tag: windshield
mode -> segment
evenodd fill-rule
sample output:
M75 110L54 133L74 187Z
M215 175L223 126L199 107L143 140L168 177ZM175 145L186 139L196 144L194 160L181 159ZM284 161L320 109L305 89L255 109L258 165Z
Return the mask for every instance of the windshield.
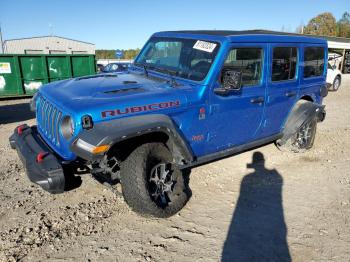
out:
M215 42L211 42L192 39L166 38L162 37L152 37L147 43L138 57L135 61L135 65L142 66L146 66L147 69L151 69L166 73L171 72L173 75L192 80L199 81L203 80L206 76L214 60L219 48L219 44Z

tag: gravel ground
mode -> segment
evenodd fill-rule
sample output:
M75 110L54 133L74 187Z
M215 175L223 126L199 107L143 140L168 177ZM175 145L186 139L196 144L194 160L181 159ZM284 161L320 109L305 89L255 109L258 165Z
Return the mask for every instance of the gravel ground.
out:
M350 160L350 76L337 93L330 93L325 100L327 115L325 122L319 124L314 149L303 154L284 153L277 150L273 144L194 169L191 176L192 197L186 207L178 214L168 219L155 219L143 218L131 211L121 197L97 182L88 174L82 176L82 186L62 194L52 196L29 182L16 152L10 149L8 139L14 128L21 123L35 124L34 116L28 110L28 99L0 101L0 228L0 261L209 261L323 261L350 261L350 178L349 174Z

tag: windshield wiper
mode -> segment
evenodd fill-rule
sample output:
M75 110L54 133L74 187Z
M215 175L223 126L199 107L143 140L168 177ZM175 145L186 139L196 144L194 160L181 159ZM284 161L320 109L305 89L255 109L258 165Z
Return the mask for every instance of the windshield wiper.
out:
M151 67L143 63L135 63L136 66L139 66L143 68L144 69L144 73L147 78L148 76L148 69Z
M145 76L148 77L148 73L147 66L145 65L143 65Z
M170 77L170 81L169 81L171 86L174 87L176 87L180 85L176 82L175 77L178 76L178 71L174 70L172 70L164 68L156 67L152 67L152 69L168 74Z
M176 87L180 85L180 84L176 82L175 77L178 76L178 71L168 69L160 67L157 67L152 65L148 65L144 63L135 63L136 66L139 66L143 68L144 69L144 73L147 78L148 76L148 70L153 70L167 74L170 76L170 81L168 81L172 87Z

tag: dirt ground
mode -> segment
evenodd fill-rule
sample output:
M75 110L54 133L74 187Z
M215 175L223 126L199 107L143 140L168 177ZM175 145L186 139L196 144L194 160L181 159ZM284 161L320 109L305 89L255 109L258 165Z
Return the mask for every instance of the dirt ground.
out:
M131 211L121 197L97 182L89 175L82 175L82 186L63 194L50 195L28 181L17 153L9 148L8 139L14 128L21 123L35 124L34 116L28 110L28 99L20 100L0 101L0 261L163 261L291 261L350 261L350 76L337 93L330 93L325 100L327 115L325 122L319 124L314 149L303 154L282 153L272 144L230 158L193 169L190 182L192 196L186 207L178 214L168 219L146 219Z

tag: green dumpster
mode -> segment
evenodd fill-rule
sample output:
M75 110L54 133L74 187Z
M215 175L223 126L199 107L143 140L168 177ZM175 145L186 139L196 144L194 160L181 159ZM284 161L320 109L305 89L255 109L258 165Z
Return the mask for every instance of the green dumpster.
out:
M0 98L16 96L24 96L33 95L41 85L51 82L75 77L96 74L95 55L33 55L11 54L2 54L0 57Z

